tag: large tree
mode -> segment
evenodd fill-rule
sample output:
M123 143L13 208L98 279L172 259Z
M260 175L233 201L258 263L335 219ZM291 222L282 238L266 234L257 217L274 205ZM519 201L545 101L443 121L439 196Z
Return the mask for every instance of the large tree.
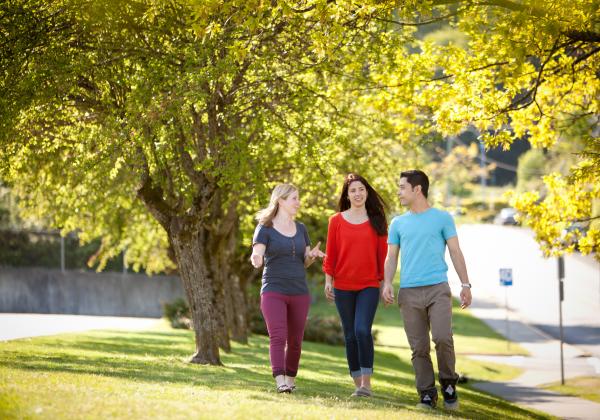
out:
M582 127L586 154L574 176L580 184L583 215L589 216L589 201L598 195L598 143L592 134L597 122L598 15L592 1L514 2L508 0L403 2L296 1L157 1L8 0L0 6L0 107L1 175L21 194L23 206L66 231L77 230L83 240L103 237L100 261L126 249L127 259L156 271L177 266L192 310L197 349L193 362L219 364L219 346L228 349L230 335L244 341L244 277L240 275L234 244L239 242L240 210L249 213L274 180L298 180L309 193L314 215L329 204L335 185L330 179L340 171L362 167L373 175L375 184L394 190L389 178L401 165L394 161L415 162L405 149L436 134L451 135L471 125L480 130L487 145L510 145L512 139L526 135L535 146L552 147L573 120ZM443 22L464 36L465 44L439 45L427 40L414 28ZM244 232L249 231L249 217L243 217Z
M325 2L309 5L254 1L200 2L139 0L125 2L68 0L54 1L5 1L0 9L1 48L1 175L18 192L24 209L66 232L76 230L84 242L100 236L103 244L97 255L100 266L117 253L124 252L128 261L154 271L177 267L191 310L197 343L192 362L220 364L219 347L228 350L230 337L245 341L244 277L239 276L239 259L234 254L238 240L240 209L248 210L247 200L257 203L256 195L266 195L270 181L297 180L317 195L332 189L329 178L349 160L381 155L382 150L372 146L374 141L392 142L381 134L370 138L383 118L366 110L356 95L347 95L344 82L355 85L365 78L363 67L378 50L364 47L370 42L376 47L379 33L372 14L383 9ZM311 201L325 205L326 200L316 198Z

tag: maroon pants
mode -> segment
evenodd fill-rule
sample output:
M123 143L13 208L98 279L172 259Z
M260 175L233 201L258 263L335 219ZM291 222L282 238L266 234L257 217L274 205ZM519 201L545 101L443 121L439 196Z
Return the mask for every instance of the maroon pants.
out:
M270 358L273 376L284 375L294 378L297 374L301 352L301 348L310 302L310 295L286 295L275 292L266 292L261 295L261 310L267 326L270 340Z

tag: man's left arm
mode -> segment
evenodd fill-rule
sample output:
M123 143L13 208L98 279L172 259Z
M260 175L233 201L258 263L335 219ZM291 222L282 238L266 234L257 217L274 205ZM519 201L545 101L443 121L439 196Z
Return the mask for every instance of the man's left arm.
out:
M472 303L471 287L468 276L464 257L459 245L458 236L453 236L446 241L452 262L461 282L461 291L460 295L461 301L461 308L466 308Z

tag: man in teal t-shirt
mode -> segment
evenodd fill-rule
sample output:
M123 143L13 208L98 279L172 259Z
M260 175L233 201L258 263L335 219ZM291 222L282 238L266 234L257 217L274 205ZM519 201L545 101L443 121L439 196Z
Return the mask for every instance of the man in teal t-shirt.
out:
M430 355L430 329L435 346L438 363L439 379L444 400L444 406L448 409L458 409L458 400L456 390L457 375L455 371L455 356L452 331L452 300L447 278L448 267L445 261L445 250L447 246L453 264L462 284L461 305L463 309L470 305L472 297L464 258L459 245L455 226L451 215L444 211L430 207L427 201L429 182L427 175L419 170L403 171L400 176L399 193L401 204L410 208L407 212L392 219L388 234L388 251L385 263L385 273L382 294L384 301L389 304L394 302L394 293L392 282L397 268L399 252L401 261L400 282L398 300L402 313L405 331L412 351L412 360L416 381L416 387L420 397L418 408L435 408L437 400L434 371Z

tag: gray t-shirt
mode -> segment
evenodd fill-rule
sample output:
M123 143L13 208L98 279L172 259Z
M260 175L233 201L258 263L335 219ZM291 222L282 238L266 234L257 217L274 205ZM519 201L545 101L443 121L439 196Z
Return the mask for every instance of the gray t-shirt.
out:
M262 279L261 294L265 292L275 292L287 295L300 295L309 293L306 278L306 273L304 265L305 248L310 245L310 240L305 226L301 222L296 222L296 233L293 237L285 236L274 228L265 226L260 224L256 227L253 239L253 244L260 243L266 246Z

